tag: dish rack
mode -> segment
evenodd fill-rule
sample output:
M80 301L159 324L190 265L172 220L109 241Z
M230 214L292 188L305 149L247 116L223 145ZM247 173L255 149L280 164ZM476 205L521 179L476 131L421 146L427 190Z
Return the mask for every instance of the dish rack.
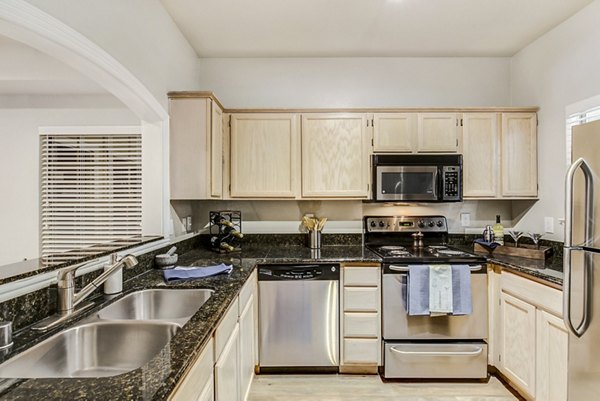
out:
M210 241L212 250L221 253L227 253L239 251L241 250L241 239L243 238L242 229L242 218L241 211L225 210L221 211L209 211L210 231L211 238Z

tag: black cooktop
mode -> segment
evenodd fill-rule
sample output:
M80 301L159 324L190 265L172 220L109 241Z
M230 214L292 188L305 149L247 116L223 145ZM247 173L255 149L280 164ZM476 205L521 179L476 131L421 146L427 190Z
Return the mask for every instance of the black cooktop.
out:
M417 248L393 244L383 245L380 244L376 245L367 245L367 247L380 256L385 263L418 264L434 264L485 263L486 259L481 256L471 254L451 247L443 244L427 245L421 248Z

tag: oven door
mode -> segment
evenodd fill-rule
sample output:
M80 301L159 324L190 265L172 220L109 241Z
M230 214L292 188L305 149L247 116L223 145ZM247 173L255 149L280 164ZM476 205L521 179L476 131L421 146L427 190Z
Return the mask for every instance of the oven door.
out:
M488 312L487 271L484 263L479 272L471 273L472 309L472 314L460 316L440 316L436 317L424 316L409 316L405 306L405 298L408 273L384 273L382 294L383 300L383 338L387 341L392 340L469 340L473 339L480 340L487 339L488 333Z
M375 199L379 201L436 201L440 200L439 169L435 166L376 166L376 188Z

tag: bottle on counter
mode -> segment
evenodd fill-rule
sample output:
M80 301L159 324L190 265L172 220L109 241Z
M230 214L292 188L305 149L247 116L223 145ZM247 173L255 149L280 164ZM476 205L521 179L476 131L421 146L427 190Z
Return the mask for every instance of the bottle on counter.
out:
M500 215L496 215L496 224L493 225L494 241L495 242L502 246L504 245L504 227L501 223L501 219Z

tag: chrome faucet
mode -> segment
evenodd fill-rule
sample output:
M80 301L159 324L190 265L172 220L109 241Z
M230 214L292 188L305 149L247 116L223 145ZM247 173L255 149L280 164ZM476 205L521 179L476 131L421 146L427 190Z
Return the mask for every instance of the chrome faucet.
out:
M82 289L77 293L75 293L75 273L79 269L87 264L81 264L67 267L63 269L59 270L57 278L58 284L58 314L45 319L31 329L43 332L63 322L73 315L82 311L92 306L93 304L87 304L77 309L74 308L79 304L98 288L114 273L123 267L128 268L132 268L138 264L138 260L132 255L128 255L117 261L115 253L111 257L111 264L105 267L103 273Z

